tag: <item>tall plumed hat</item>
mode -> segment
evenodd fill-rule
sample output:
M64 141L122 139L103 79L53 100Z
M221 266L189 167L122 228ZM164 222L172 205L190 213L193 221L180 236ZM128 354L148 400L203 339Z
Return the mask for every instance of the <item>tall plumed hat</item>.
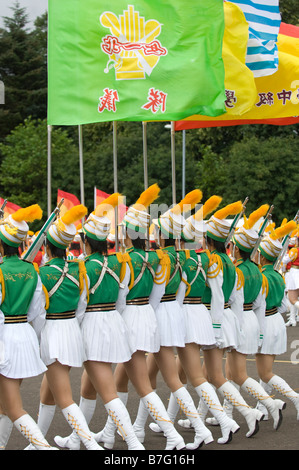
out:
M62 217L57 219L50 227L47 233L47 239L55 246L62 249L66 249L73 240L77 232L77 229L75 223L85 217L87 213L87 208L83 205L80 204L73 207L66 212Z
M253 249L259 237L258 233L254 228L262 217L266 215L269 209L269 204L264 204L258 208L258 209L251 213L249 217L244 216L244 223L241 227L237 228L232 238L232 242L236 244L238 247L240 249L247 252L251 252Z
M201 190L195 189L187 194L180 202L172 208L160 216L156 221L161 230L162 235L166 238L171 238L175 239L180 237L186 222L183 214L194 208L201 200L203 196Z
M186 223L183 229L182 234L182 238L187 242L197 242L202 239L207 229L206 225L204 221L206 219L207 215L217 209L222 200L222 198L216 195L213 195L207 200L197 212L186 219Z
M274 262L279 255L283 247L281 241L285 236L292 232L296 229L296 222L292 220L288 222L283 221L282 225L274 230L265 237L262 241L259 247L259 251L264 257L270 261Z
M114 193L97 205L96 209L89 216L83 226L83 230L86 235L91 238L97 240L106 240L110 232L111 226L111 222L112 218L107 216L113 212L116 206L118 206L122 199L121 195L118 193Z
M158 198L160 190L159 186L156 184L154 184L142 192L136 203L129 207L123 219L122 224L123 225L137 232L145 234L148 228L150 220L150 215L146 209Z
M0 238L7 244L11 246L16 247L20 246L22 242L26 240L29 229L27 222L29 223L42 218L42 210L38 204L35 204L28 207L19 209L14 213L9 215L6 219L1 222L0 229Z
M240 213L243 209L243 205L241 201L236 202L232 203L217 211L215 213L207 222L207 235L211 238L217 241L225 242L230 231L231 222L225 219L230 215L236 215Z

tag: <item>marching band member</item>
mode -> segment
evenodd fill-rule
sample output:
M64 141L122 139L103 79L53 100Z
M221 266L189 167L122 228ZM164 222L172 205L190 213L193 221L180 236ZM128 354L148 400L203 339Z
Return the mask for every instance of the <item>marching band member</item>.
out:
M148 375L145 352L158 353L160 346L159 331L154 310L150 304L149 299L155 279L159 276L163 278L165 270L165 257L155 251L145 251L146 233L148 229L150 216L146 209L158 196L160 189L155 183L142 193L136 203L130 207L124 217L121 227L124 233L124 239L128 254L127 270L124 282L128 283L129 289L127 295L123 299L123 306L121 312L128 329L130 341L135 352L130 360L116 367L115 378L119 395L126 402L128 396L127 389L129 379L141 398L141 405L146 411L146 417L149 413L156 422L160 424L167 439L166 450L185 448L184 440L174 427L159 396L152 389ZM103 430L96 438L100 442L111 443L113 446L115 429L112 425L111 420L108 420ZM145 435L139 433L140 429L134 427L136 433L142 442Z
M285 312L287 308L285 300L285 283L281 274L274 269L274 264L282 249L282 245L280 239L291 232L296 229L296 221L291 221L274 230L262 240L258 252L258 262L261 266L263 274L267 281L267 289L265 319L265 327L262 345L256 357L257 371L262 383L269 394L274 390L292 401L297 411L297 419L299 419L299 395L287 384L285 380L272 372L274 361L276 356L285 352L287 347L286 328L283 318L281 314Z
M298 313L299 309L299 256L298 235L297 237L298 228L296 228L295 232L290 240L293 240L293 244L288 251L283 260L284 264L286 264L286 275L285 273L286 290L289 302L290 312L289 319L285 326L296 326Z
M244 279L244 284L241 290L243 299L242 302L242 308L238 311L236 308L235 313L238 317L241 331L241 340L237 348L228 352L226 361L227 371L227 375L235 384L255 398L256 400L260 400L272 416L274 421L274 430L278 429L282 420L282 415L281 411L285 404L280 400L275 400L267 394L261 385L255 380L247 375L246 364L247 355L254 355L259 352L260 340L260 336L264 329L265 316L264 316L266 301L266 280L260 271L257 265L251 261L250 256L259 238L258 234L254 229L255 224L267 213L269 206L265 204L251 214L244 222L243 226L237 229L232 238L231 244L233 245L232 251L235 261L235 266L242 272Z
M160 327L161 345L159 353L155 355L157 363L165 381L171 390L172 394L187 417L195 431L195 438L194 443L187 444L187 449L194 449L204 442L207 444L213 440L212 435L202 422L189 393L181 381L179 375L177 365L172 347L176 347L180 361L188 368L188 374L198 394L205 397L209 403L214 403L213 409L221 422L223 435L217 442L226 444L231 438L231 434L239 428L235 422L227 417L220 404L217 396L213 388L200 373L201 368L198 369L198 354L193 355L194 349L190 334L190 324L186 325L185 315L176 295L182 279L182 271L187 261L187 256L185 250L175 250L175 241L180 238L186 221L182 215L184 204L188 204L188 195L179 204L159 218L158 222L161 232L161 244L171 261L169 276L161 294L159 286L153 288L152 301ZM208 342L215 342L213 334L210 329ZM188 364L193 357L196 362L192 367ZM186 339L190 342L186 347ZM194 345L197 351L199 346Z
M96 393L100 395L109 416L127 443L129 450L143 450L144 448L135 435L127 409L117 394L112 368L112 363L121 363L129 361L134 351L129 342L129 333L125 323L117 309L117 302L120 289L124 289L123 280L125 264L121 253L107 256L107 239L111 223L107 215L112 210L119 204L120 194L115 193L101 202L83 225L85 251L87 256L85 260L89 289L89 296L88 305L81 325L86 359L84 363L85 372L82 377L82 389L80 405L88 424L93 414L96 404ZM73 449L80 449L80 440L74 431L70 437L62 438L56 436L55 441L62 447ZM109 443L106 443L106 447L110 448Z
M234 406L244 416L249 429L245 437L251 437L257 433L259 429L258 423L262 419L263 415L259 410L250 408L236 387L224 377L222 368L223 352L238 348L240 341L240 325L231 305L241 303L240 289L242 280L237 274L236 269L231 260L226 253L225 243L230 230L230 222L226 220L226 216L239 214L243 207L240 200L219 210L207 221L207 246L211 254L210 264L207 275L207 288L204 293L203 302L209 305L212 320L215 333L216 347L204 348L204 363L207 373L208 380L217 388L218 392ZM204 402L200 401L201 412L204 417L205 410Z
M46 249L49 261L40 270L41 279L46 290L47 306L46 323L41 333L41 356L48 368L41 386L41 399L39 413L39 420L47 431L51 423L56 405L61 409L64 417L73 430L77 433L87 450L98 450L102 449L95 441L89 429L84 416L77 404L73 402L69 373L70 367L81 367L85 359L85 354L80 324L85 312L87 301L87 285L86 270L83 262L77 261L67 261L66 250L76 234L75 222L82 219L87 214L87 209L82 205L76 205L51 225L47 233L47 242Z
M36 450L48 450L52 449L37 424L23 408L20 392L20 387L22 379L39 375L46 371L46 367L40 357L38 338L44 319L45 313L43 299L43 292L41 280L33 264L20 259L18 255L20 245L26 238L29 228L26 222L31 222L42 217L42 211L38 205L33 205L23 209L20 209L0 223L0 250L3 257L0 273L1 284L0 289L0 342L3 347L0 356L0 403L2 411L0 422L0 441L3 449L5 447L13 424Z

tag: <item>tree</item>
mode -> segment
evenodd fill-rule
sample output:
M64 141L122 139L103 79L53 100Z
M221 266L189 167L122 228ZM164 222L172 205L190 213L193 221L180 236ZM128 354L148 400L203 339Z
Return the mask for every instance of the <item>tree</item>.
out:
M28 32L28 16L25 8L21 8L17 1L11 8L13 13L12 18L4 17L4 21L5 29L0 29L0 80L4 83L5 89L5 104L0 107L0 141L3 141L6 135L20 123L29 116L36 118L46 118L47 96L47 73L46 46L42 45L40 32L41 28L40 23L36 32Z
M18 126L7 137L4 143L0 144L0 150L3 156L0 173L0 180L1 196L22 207L37 203L43 208L45 220L47 213L47 125L45 120L34 120L30 118ZM76 147L65 131L58 128L53 130L52 135L52 206L56 205L58 188L76 193L79 187L79 168L78 153Z
M200 186L223 197L224 205L237 200L244 200L247 195L249 199L246 212L247 214L256 209L259 205L267 203L274 206L273 218L278 225L284 217L292 219L297 211L299 206L298 186L297 182L298 166L298 158L297 154L298 144L298 136L294 134L288 137L273 137L263 140L253 136L240 142L235 142L226 156L224 165L223 156L217 157L211 152L206 153L198 166L199 173L198 180Z

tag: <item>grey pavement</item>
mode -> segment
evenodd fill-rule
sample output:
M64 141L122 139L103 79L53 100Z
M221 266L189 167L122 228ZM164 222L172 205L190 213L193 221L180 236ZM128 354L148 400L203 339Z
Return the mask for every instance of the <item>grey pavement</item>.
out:
M210 428L213 434L214 442L206 446L202 446L197 452L244 450L299 450L299 424L295 407L290 400L285 399L287 406L283 413L283 420L281 426L276 432L273 428L273 423L271 419L260 423L259 431L253 438L246 438L247 426L245 420L237 410L234 411L234 418L240 426L240 430L235 434L232 441L226 445L221 445L216 442L221 435L220 429L217 425ZM288 340L288 347L286 353L276 358L274 372L283 377L295 391L299 392L299 325L287 328ZM36 420L39 406L39 392L41 377L24 380L22 387L22 393L24 409ZM57 409L47 437L50 444L55 445L53 438L57 435L66 436L70 434L71 430L64 418L61 411ZM149 417L146 426L146 431L144 444L146 451L155 452L164 450L166 441L162 434L158 434L151 431L148 425L151 421ZM106 412L100 398L98 398L96 410L90 425L92 431L97 432L103 428L106 420ZM6 450L23 450L27 444L27 440L14 428ZM72 369L70 374L72 383L74 400L79 404L80 390L80 382L82 369ZM133 422L137 412L139 397L131 385L129 390L128 409ZM169 396L169 391L159 373L157 392L167 408ZM175 426L184 438L186 443L193 441L194 431L181 428L175 421ZM117 455L118 451L127 451L127 446L120 436L116 435L115 445L112 454ZM254 358L252 357L247 360L248 375L258 380ZM198 404L198 398L192 387L188 385L188 389L192 396L196 405ZM242 394L249 405L255 406L255 400L248 395ZM275 395L275 398L283 399L282 396ZM111 453L105 451L107 458ZM181 413L178 418L185 418Z

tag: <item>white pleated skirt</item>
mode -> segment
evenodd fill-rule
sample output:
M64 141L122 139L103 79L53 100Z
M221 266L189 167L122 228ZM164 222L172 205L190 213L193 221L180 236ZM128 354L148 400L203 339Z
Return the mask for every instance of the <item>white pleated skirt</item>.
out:
M283 318L280 313L275 313L277 314L270 315L265 318L265 328L262 345L259 351L262 354L279 355L284 353L287 349L287 336L285 323Z
M128 329L122 317L118 311L113 310L106 312L85 312L84 318L81 325L86 360L103 362L108 363L121 363L129 361L132 355L135 351L131 346Z
M237 348L236 347L237 351L243 354L248 355L253 355L257 353L259 348L260 328L258 320L253 310L250 310L243 313L244 317L244 321L242 325L242 329L240 337L240 342Z
M205 305L201 304L183 304L183 311L185 316L186 332L185 343L195 343L202 346L208 346L215 345L215 337L210 314L208 310Z
M294 290L299 289L299 269L293 268L292 267L288 273L287 279L285 279L286 284L287 286L287 290Z
M15 324L3 324L3 341L0 365L0 374L6 377L16 379L20 379L37 376L45 372L47 369L41 358L39 345L37 336L32 326L28 323L19 323Z
M47 320L41 334L41 356L43 361L47 366L57 361L64 365L67 365L71 367L81 367L85 359L82 334L77 318L69 318L71 319L53 320Z
M221 325L221 345L217 346L220 348L229 350L233 349L237 349L237 348L241 341L241 337L240 326L238 319L234 312L229 308L224 309L223 317ZM206 346L202 349L209 349L211 346Z
M154 310L150 304L144 305L127 305L122 313L122 316L126 324L129 334L129 340L134 351L144 351L150 353L155 353L159 351L160 347L160 337L157 319Z
M157 308L155 312L158 324L159 331L160 335L160 345L170 347L184 347L186 338L186 327L185 316L182 308L176 299L173 301L165 302L161 302Z

